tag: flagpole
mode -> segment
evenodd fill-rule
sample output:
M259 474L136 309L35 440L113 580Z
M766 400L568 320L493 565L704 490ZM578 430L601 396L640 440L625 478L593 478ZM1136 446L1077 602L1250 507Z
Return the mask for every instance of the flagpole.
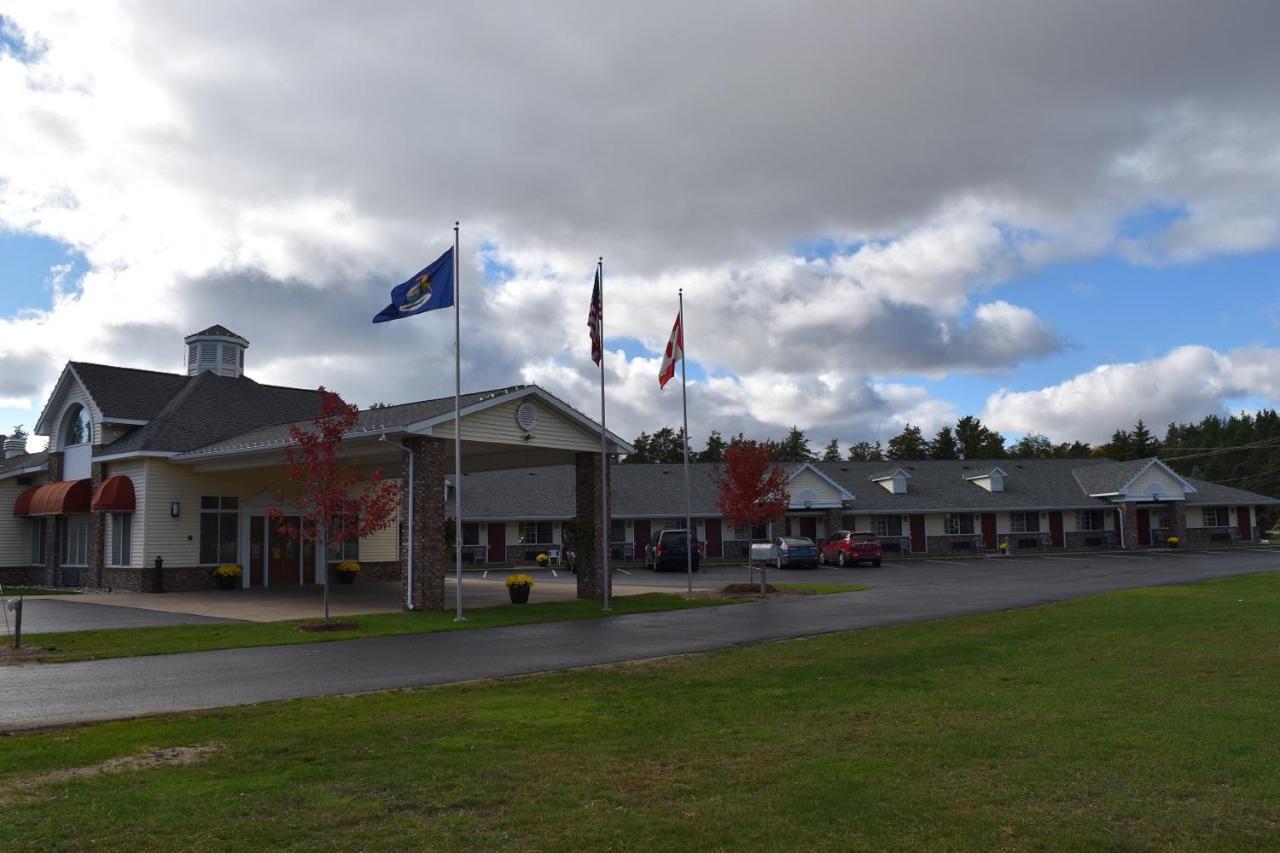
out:
M692 558L695 538L695 532L692 525L689 464L689 449L687 407L687 388L686 384L687 358L685 347L685 328L683 318L683 297L681 288L679 294L680 355L682 387L683 437L684 474L686 497L686 540L687 596L693 598Z
M454 233L455 238L453 260L454 266L453 275L455 318L455 402L454 427L455 451L454 455L455 481L455 590L456 609L455 621L464 621L463 601L462 552L463 543L462 506L462 463L460 417L460 311L461 293L459 251L459 222L455 220Z
M610 528L608 490L608 461L605 392L605 359L603 307L604 301L603 256L598 257L597 279L600 286L600 301L599 332L601 344L600 375L601 419L602 485L602 501L601 514L603 529L602 565L603 573L603 610L607 611L611 610L611 579L609 563L610 549Z

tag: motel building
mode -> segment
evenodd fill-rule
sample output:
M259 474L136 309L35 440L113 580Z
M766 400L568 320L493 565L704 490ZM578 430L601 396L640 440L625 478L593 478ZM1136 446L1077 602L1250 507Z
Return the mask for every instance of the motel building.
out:
M228 562L240 565L244 588L317 584L326 561L358 560L361 582L399 581L404 600L417 608L442 608L447 564L443 531L455 512L453 397L362 410L342 452L363 470L407 483L397 521L382 531L319 555L313 545L283 536L268 510L279 501L290 424L305 424L320 411L317 391L259 384L244 374L249 341L218 324L185 338L186 373L176 374L80 362L67 363L34 429L48 440L48 451L27 454L22 440L6 440L0 467L0 583L136 590L185 590L214 586L213 569ZM786 517L768 529L734 529L716 509L716 465L690 465L690 494L697 533L707 558L744 559L750 541L787 533L821 539L840 529L876 532L891 555L981 554L1006 543L1009 551L1164 547L1173 534L1187 546L1254 541L1259 537L1259 512L1280 500L1179 475L1155 458L1137 461L1061 460L830 462L785 465L792 503ZM516 386L462 396L463 557L470 567L526 565L563 544L566 523L577 518L593 531L594 547L578 547L578 593L585 598L601 595L601 426L538 386ZM649 537L665 527L685 527L684 469L679 465L616 464L610 467L609 547L616 560L641 559ZM624 456L633 448L612 433L604 435L610 454Z

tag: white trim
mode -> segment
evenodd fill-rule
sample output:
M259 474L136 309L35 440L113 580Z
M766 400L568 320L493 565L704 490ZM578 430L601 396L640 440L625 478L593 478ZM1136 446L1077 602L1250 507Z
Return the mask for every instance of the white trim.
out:
M836 481L815 467L812 463L804 462L786 479L788 483L795 479L801 472L807 469L815 474L822 480L838 491L842 501L855 501L855 496ZM815 508L822 508L817 502L811 502L811 506ZM833 505L826 508L834 508ZM826 504L830 502L822 502Z
M179 454L175 452L169 451L129 451L121 453L104 455L97 455L92 457L92 462L108 462L117 461L134 458L169 458Z
M998 474L1003 477L1010 476L1004 470L997 466L986 471L963 476L964 479L969 481L977 479L988 478Z
M47 400L33 430L34 434L50 438L51 445L57 445L57 436L50 436L50 407L55 400L65 397L67 390L65 386L69 374L80 388L88 401L92 419L101 425L103 416L102 410L79 375L74 369L69 361L55 386L54 391ZM66 407L65 406L57 412L59 421Z
M46 462L38 466L11 470L0 473L0 480L4 480L16 476L20 476L25 474L42 473L47 472L47 459Z
M104 417L100 419L100 424L126 425L139 426L146 425L150 421L136 419L114 418Z
M536 396L576 422L585 429L594 434L599 434L601 427L596 422L536 385L531 385L519 390L498 395L479 401L461 409L460 416L464 417L510 401L530 396ZM404 432L426 435L430 435L433 426L452 422L454 414L450 411L422 420L413 422L402 428ZM612 452L623 454L635 453L635 448L607 429L603 431L615 447Z
M1146 464L1123 484L1115 494L1121 494L1128 498L1128 488L1154 465L1158 465L1170 476L1183 486L1184 493L1196 493L1196 489L1157 457L1152 457Z
M909 479L913 476L909 472L902 468L897 468L886 474L880 476L870 477L868 479L873 482L880 482L892 479L899 474L900 474Z

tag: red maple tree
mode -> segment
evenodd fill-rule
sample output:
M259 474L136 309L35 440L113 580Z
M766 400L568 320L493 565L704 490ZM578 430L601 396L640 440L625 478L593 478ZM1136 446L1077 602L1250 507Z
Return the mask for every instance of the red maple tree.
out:
M282 535L317 544L318 552L323 555L324 617L329 618L328 586L329 582L328 549L330 545L365 537L388 526L395 520L400 501L400 485L394 481L384 481L381 467L364 478L357 466L339 455L341 443L357 424L358 410L356 406L345 403L339 395L320 386L320 413L306 425L292 424L288 428L292 444L285 452L284 475L296 494L277 493L277 499L284 508L272 506L267 515L276 520L288 517L299 517L299 524L283 523L276 528ZM355 491L356 485L367 478L364 490Z
M735 527L747 527L776 520L784 515L790 504L786 472L772 461L774 449L770 444L747 440L740 436L730 441L724 452L724 465L716 474L716 482L719 492L716 503L724 518ZM762 568L761 592L767 588L765 576ZM748 565L750 566L750 541L748 547Z

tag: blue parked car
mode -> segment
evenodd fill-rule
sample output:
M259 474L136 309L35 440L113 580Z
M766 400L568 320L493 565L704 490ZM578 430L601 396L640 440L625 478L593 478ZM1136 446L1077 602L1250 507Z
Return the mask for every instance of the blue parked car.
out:
M778 569L800 566L817 568L819 563L819 551L813 540L806 537L796 537L782 536L775 540L772 547L772 556Z

